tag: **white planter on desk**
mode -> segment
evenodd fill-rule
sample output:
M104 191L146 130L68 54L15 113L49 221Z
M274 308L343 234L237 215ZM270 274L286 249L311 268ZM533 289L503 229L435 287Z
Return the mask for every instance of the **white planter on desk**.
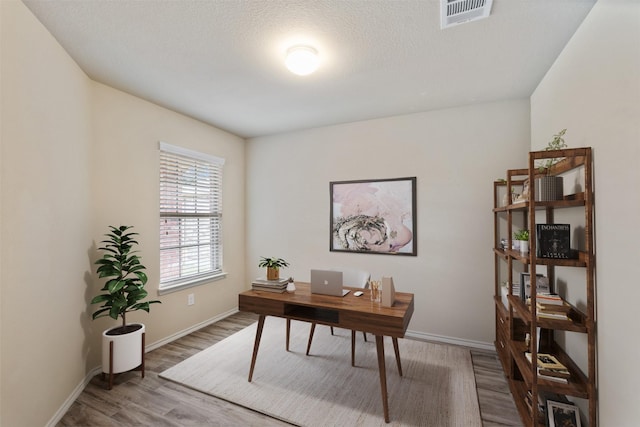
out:
M519 240L519 246L520 252L523 256L524 255L528 254L529 250L529 241L521 240L520 242Z
M113 374L130 371L142 365L144 352L143 345L143 337L145 330L145 325L140 323L128 324L127 327L141 326L137 330L121 335L109 335L110 332L121 327L121 326L109 329L103 332L102 337L102 372L106 374ZM110 368L110 343L113 342L113 372Z

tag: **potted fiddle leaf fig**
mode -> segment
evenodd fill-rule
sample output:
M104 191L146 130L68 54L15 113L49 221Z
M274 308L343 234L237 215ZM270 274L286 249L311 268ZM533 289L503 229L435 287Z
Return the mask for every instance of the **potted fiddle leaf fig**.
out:
M536 180L536 188L535 201L551 201L563 199L563 177L550 175L552 166L559 162L561 157L547 158L538 165L538 171L541 175ZM556 151L568 147L563 138L567 130L566 128L559 131L548 144L544 151Z
M284 268L289 266L289 263L285 260L281 258L273 257L261 257L259 262L258 267L265 268L267 269L267 280L279 280L279 269Z
M149 301L142 301L148 296L148 292L144 289L148 279L144 271L146 267L142 264L135 248L138 243L134 238L138 233L130 231L131 226L122 226L118 227L110 226L110 233L104 235L109 238L100 242L104 245L98 249L103 251L103 256L96 261L98 277L107 279L102 288L102 293L96 296L91 300L91 304L102 304L92 315L93 319L107 316L117 320L121 320L122 324L104 331L102 337L102 374L109 374L109 389L112 385L113 374L128 371L142 366L142 374L144 378L144 339L145 325L141 323L127 323L126 318L127 313L140 310L149 312L150 304L161 303L157 300Z

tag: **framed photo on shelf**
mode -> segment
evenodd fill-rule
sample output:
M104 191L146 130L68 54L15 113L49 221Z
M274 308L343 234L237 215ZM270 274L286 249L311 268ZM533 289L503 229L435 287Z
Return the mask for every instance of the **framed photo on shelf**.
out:
M530 273L526 272L522 272L520 275L520 295L522 300L526 302L527 298L531 297L531 282ZM537 274L536 289L537 293L550 293L550 290L548 278L541 274Z
M417 256L416 207L416 177L402 178L346 181L330 182L330 228L331 232L330 243L330 251L345 252L355 252L373 254L402 255Z
M574 405L548 400L547 401L547 410L549 426L552 427L581 427L580 413L578 407Z

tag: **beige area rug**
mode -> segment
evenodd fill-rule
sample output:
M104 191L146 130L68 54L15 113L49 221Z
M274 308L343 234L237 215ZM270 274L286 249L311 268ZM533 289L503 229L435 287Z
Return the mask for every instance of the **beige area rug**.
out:
M399 342L404 378L398 375L391 339L385 337L385 349L390 417L390 425L384 422L374 336L365 343L361 333L357 333L356 352L356 367L351 366L350 345L350 331L336 328L332 337L328 327L317 326L310 356L305 355L310 323L292 321L290 352L285 351L285 320L267 316L252 382L247 382L257 323L252 325L163 372L161 377L211 395L297 425L306 426L448 426L465 427L482 425L480 416L470 352L462 348L400 338Z

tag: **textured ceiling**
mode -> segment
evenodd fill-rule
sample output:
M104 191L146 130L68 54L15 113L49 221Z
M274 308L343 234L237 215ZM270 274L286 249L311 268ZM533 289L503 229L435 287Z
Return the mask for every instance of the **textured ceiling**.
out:
M252 137L340 123L529 96L592 7L596 0L495 0L489 18L440 30L438 0L183 0L131 1L77 0L57 1L23 0L28 7L92 79L195 118L241 136ZM284 53L292 43L311 43L321 54L321 68L314 74L303 77L290 74L283 65Z

